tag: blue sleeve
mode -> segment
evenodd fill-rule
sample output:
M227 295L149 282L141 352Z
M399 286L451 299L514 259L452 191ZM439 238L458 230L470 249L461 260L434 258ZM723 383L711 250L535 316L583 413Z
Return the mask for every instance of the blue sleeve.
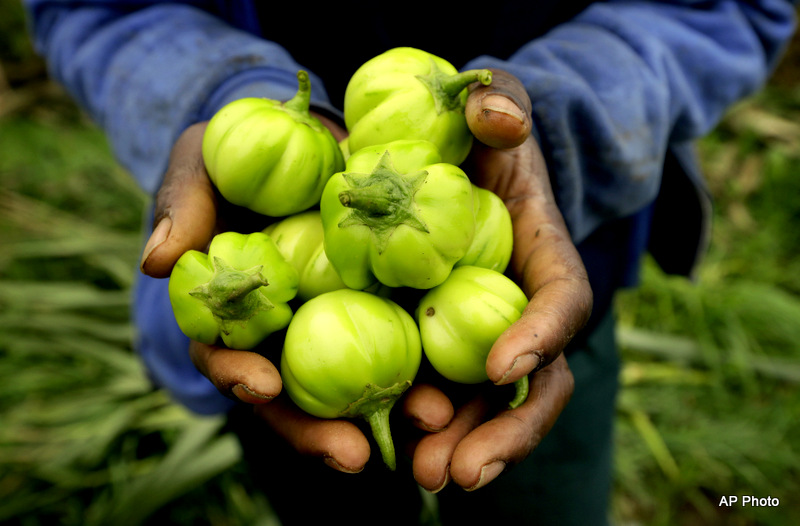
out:
M666 151L711 131L729 106L763 86L794 29L795 6L787 0L682 0L664 1L611 0L592 4L577 17L524 46L507 61L481 56L466 67L495 67L510 71L523 81L532 99L535 131L547 161L559 205L576 242L580 242L604 222L636 213L651 204L658 195Z
M132 319L135 330L133 345L147 372L149 378L155 386L164 389L171 399L198 414L205 415L212 415L226 412L234 406L233 400L223 396L209 380L199 372L192 362L188 349L191 341L181 332L174 317L168 293L168 280L139 275L133 293L133 306Z
M286 51L209 13L219 4L230 9L226 16L244 18L243 12L232 9L234 2L178 3L107 1L57 1L25 0L37 51L46 59L52 77L65 87L106 133L116 157L150 195L158 189L174 140L188 125L210 118L224 103L250 95L285 100L296 93L298 66ZM188 352L189 341L177 327L167 293L168 282L139 274L133 296L132 313L136 334L134 345L155 385L166 390L175 401L202 415L227 411L234 403L223 395L194 367ZM312 77L312 101L323 108L329 104L319 81Z
M205 11L227 2L158 2L25 0L37 51L46 59L53 78L65 87L106 133L116 157L149 194L157 189L167 163L169 152L178 135L189 125L209 118L225 103L247 96L259 96L283 100L291 97L297 90L296 72L300 67L284 49L236 27ZM312 101L323 108L329 105L320 81L312 76Z

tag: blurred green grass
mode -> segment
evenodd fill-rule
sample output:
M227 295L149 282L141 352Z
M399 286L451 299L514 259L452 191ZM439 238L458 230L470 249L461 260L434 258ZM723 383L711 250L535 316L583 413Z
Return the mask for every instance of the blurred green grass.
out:
M193 416L151 388L131 348L132 328L127 316L130 292L141 245L141 218L148 201L114 160L102 135L49 80L23 32L18 0L0 0L0 451L0 524L38 525L137 524L161 519L174 524L275 525L268 502L247 492L247 479L239 464L238 444L225 432L219 419ZM614 517L620 525L779 525L800 523L800 375L800 69L784 68L764 92L732 109L722 124L700 144L700 153L716 203L712 245L695 282L664 274L646 259L642 284L618 298L619 337L624 360L618 416ZM778 508L720 508L719 498L730 495L780 498Z
M685 524L764 525L797 524L800 519L800 417L800 228L800 92L796 68L792 77L778 76L763 92L731 109L719 127L699 144L699 151L715 203L712 243L694 282L662 273L650 259L645 261L642 285L618 297L619 337L624 356L623 389L619 403L615 510L621 521L657 525ZM780 498L780 507L719 507L720 498L731 495Z

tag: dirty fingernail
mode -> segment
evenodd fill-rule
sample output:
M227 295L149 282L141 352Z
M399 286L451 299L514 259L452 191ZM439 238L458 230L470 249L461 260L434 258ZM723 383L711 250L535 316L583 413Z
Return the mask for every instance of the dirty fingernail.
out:
M425 431L436 433L443 431L448 428L448 423L442 424L436 424L429 422L427 422L419 418L415 418L414 422L417 427Z
M258 393L244 384L237 384L231 390L234 395L240 400L247 403L263 403L271 400L275 397Z
M338 463L334 458L327 456L323 458L323 462L330 467L338 471L345 473L349 473L353 474L361 472L364 468L355 469L347 468Z
M538 366L540 362L540 358L538 354L530 352L518 356L514 361L511 366L495 384L498 385L502 385L516 380L510 380L515 371L524 371L528 373L535 370Z
M449 465L442 483L441 483L439 487L432 489L426 490L432 494L435 494L439 492L447 486L451 479L450 474L449 467Z
M524 117L520 112L520 107L507 97L498 95L489 95L482 100L481 108L484 113L491 112L495 112L510 116L524 123Z
M466 489L466 491L474 491L484 486L493 480L503 472L506 467L506 463L498 460L484 466L481 470L480 478L475 485Z
M151 235L143 250L143 255L140 264L140 268L143 269L151 253L166 240L170 232L172 225L172 220L168 217L164 217L156 226Z

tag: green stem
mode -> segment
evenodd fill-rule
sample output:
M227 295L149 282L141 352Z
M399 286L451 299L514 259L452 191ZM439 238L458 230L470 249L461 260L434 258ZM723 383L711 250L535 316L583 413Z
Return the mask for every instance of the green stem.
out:
M514 382L515 391L515 395L513 399L509 402L509 408L513 409L519 406L526 401L529 393L529 383L528 376L526 375Z
M373 436L377 444L385 465L393 472L396 468L396 455L390 428L389 415L393 404L378 407L374 412L364 415L365 420L369 423Z
M309 76L307 72L303 70L299 70L297 74L298 84L298 91L292 98L284 103L284 107L290 110L305 114L309 112L310 104L311 88Z
M453 98L457 97L466 87L475 82L479 82L484 85L489 85L492 80L492 72L487 69L474 69L461 72L454 75L441 77L440 84L441 89L448 97Z
M370 217L383 217L392 215L400 206L408 206L410 198L399 183L403 181L397 177L376 177L370 180L370 184L341 191L338 196L341 204L346 207L358 210Z
M262 294L253 292L262 287L268 286L268 282L261 272L263 266L260 265L244 271L232 267L219 257L213 257L214 273L209 281L192 289L189 294L203 302L209 309L219 324L222 331L229 334L230 323L241 323L253 317L259 312L269 310L275 306Z
M489 85L492 80L492 71L487 69L473 69L451 75L443 72L432 62L431 71L426 75L418 75L417 79L424 84L432 95L437 113L441 114L447 111L463 111L463 101L460 96L461 92L471 84L475 82L480 82L485 85Z
M391 410L397 400L411 385L411 381L407 380L385 388L371 384L366 385L361 398L351 403L340 415L348 417L360 417L365 419L370 425L374 439L378 446L385 464L391 470L396 470L396 456L390 429L389 416Z
M423 170L415 173L401 174L396 171L392 164L389 151L386 150L370 174L344 173L343 178L349 187L338 194L339 202L353 211L338 224L340 228L358 225L368 226L378 251L382 253L394 229L403 224L423 232L428 232L427 225L419 218L415 205L414 196L426 179L428 172Z

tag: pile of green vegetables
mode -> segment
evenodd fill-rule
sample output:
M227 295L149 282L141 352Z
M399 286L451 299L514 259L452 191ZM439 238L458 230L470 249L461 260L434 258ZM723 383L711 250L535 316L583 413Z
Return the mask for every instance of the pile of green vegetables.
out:
M204 136L203 155L210 178L224 199L275 219L267 229L251 233L227 232L215 236L206 253L190 251L181 256L170 277L169 292L177 322L185 334L196 341L239 349L255 349L266 337L284 330L280 370L287 394L303 410L320 418L361 417L368 421L387 467L394 470L396 462L388 418L392 406L414 381L424 354L437 372L452 382L472 384L487 381L486 356L497 337L520 316L528 301L522 290L504 274L512 251L512 224L507 208L498 196L473 184L459 165L466 159L474 140L463 115L469 83L491 84L490 70L457 71L448 61L416 48L394 48L364 63L351 78L345 94L344 119L349 136L340 143L309 111L310 81L306 71L298 72L298 93L287 102L255 98L240 99L222 108L209 123ZM510 405L516 406L527 398L527 380L522 380ZM417 291L413 304L397 302L400 291Z

